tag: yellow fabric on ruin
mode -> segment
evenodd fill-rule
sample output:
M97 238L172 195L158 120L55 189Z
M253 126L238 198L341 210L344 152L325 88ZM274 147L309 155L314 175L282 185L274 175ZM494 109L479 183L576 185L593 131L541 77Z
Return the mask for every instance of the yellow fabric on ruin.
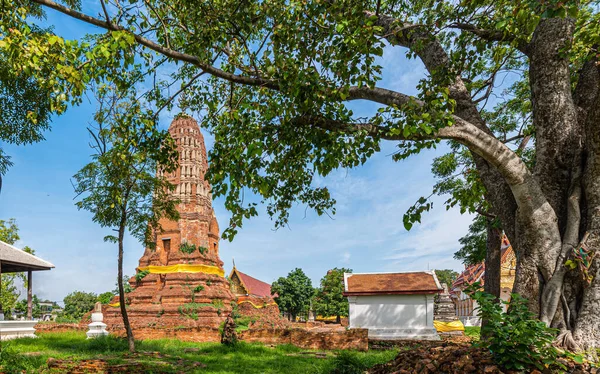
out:
M273 302L261 305L260 306L253 303L252 301L248 300L243 300L245 301L240 301L239 300L238 305L240 305L244 303L250 303L254 308L258 309L274 305L278 305L274 302Z
M110 307L120 307L120 302L116 302L118 303L108 304Z
M159 266L154 266L152 265L144 267L139 267L139 271L147 271L153 274L160 274L183 273L198 273L213 274L218 275L222 277L224 276L224 270L216 266L207 265L189 264L175 264L177 265Z
M328 317L320 316L316 316L315 320L320 321L335 321L337 320L337 316L326 316Z
M443 332L464 331L464 327L463 323L459 320L448 322L437 321L433 321L435 329L439 332Z

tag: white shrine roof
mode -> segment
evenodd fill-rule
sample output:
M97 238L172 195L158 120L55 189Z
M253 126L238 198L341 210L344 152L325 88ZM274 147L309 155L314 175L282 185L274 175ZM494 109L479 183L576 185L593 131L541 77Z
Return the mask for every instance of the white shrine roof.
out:
M0 269L1 273L14 272L21 272L30 270L34 271L39 270L49 270L55 266L51 263L2 241L0 241Z

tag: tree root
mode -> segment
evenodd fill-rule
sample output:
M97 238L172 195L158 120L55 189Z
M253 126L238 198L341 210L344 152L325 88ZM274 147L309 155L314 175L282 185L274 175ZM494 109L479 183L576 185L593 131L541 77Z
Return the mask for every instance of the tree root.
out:
M574 352L581 351L581 348L573 338L572 331L563 329L556 338L554 344L556 346Z

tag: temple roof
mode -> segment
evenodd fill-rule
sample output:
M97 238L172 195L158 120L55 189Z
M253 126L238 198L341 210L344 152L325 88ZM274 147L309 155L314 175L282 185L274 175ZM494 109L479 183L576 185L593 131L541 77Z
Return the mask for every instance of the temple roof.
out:
M246 290L248 295L251 295L263 297L271 297L271 285L265 282L261 281L246 274L240 271L234 267L229 277L230 279L235 272L240 280L243 286Z
M510 243L506 237L504 237L501 246L501 286L504 288L512 288L514 281L515 267L516 265L514 252ZM480 282L483 286L485 275L485 265L483 261L482 263L467 266L463 272L459 275L452 285L452 289L462 289L475 282Z
M2 273L21 272L30 270L34 271L41 270L49 270L55 266L51 263L2 241L0 241L0 270Z
M432 294L440 292L442 288L433 271L424 271L420 272L377 273L344 273L344 296L377 295L385 294L389 295L400 294Z

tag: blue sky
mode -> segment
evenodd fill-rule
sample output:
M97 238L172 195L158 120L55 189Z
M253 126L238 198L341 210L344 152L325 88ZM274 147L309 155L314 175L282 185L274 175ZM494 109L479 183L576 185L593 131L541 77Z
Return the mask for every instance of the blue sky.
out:
M460 270L464 266L451 257L459 247L458 239L466 233L471 217L459 213L457 209L448 211L442 206L443 198L434 199L435 209L424 216L423 223L406 232L402 223L402 215L419 197L429 195L434 181L430 171L431 160L448 149L443 145L402 162L393 162L390 155L394 150L394 143L383 143L382 150L360 168L334 171L329 177L316 179L315 183L328 186L337 202L337 214L331 218L317 215L301 206L292 208L289 228L273 231L273 225L263 209L259 217L246 222L233 242L222 241L220 254L227 272L231 270L233 257L240 270L269 283L297 267L303 268L316 286L327 270L333 267L348 267L357 272L402 271L449 268ZM69 179L91 159L86 128L91 122L95 106L85 101L81 106L72 108L64 115L54 118L51 131L46 132L46 141L26 146L0 145L12 158L14 165L5 176L0 201L0 219L15 218L19 226L21 239L16 246L29 245L39 256L53 263L57 267L49 272L34 272L33 292L42 298L60 301L70 292L79 290L98 293L114 289L117 270L116 245L103 242L102 238L110 232L92 222L90 213L76 210L73 188ZM384 75L381 86L411 94L424 72L420 62L407 60L400 48L386 48L382 62ZM93 29L49 11L47 22L56 26L55 32L66 37L79 37ZM124 272L133 276L144 246L129 236L125 244ZM222 230L230 218L221 199L216 199L213 205ZM358 103L353 108L358 115L369 113L372 107ZM167 128L173 116L166 112L161 118L161 126ZM205 133L208 149L213 145L211 135Z

